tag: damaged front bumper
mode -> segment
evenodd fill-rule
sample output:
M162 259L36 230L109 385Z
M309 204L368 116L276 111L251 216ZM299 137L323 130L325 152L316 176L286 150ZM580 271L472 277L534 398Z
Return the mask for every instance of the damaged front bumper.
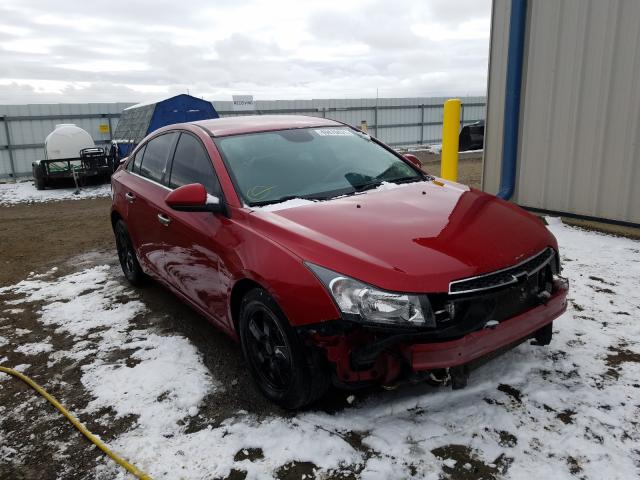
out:
M554 283L553 292L545 302L500 322L488 322L490 326L453 337L445 331L415 331L366 329L361 326L347 325L343 321L330 322L326 325L305 328L303 333L309 344L323 350L334 371L334 383L344 387L353 387L374 383L391 384L403 376L410 376L425 372L462 366L516 345L527 339L565 312L567 305L568 282L558 276Z

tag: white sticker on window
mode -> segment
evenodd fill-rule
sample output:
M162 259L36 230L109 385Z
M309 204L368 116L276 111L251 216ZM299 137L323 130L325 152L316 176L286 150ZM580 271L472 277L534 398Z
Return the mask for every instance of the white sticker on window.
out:
M353 136L353 133L349 129L343 128L326 128L322 129L315 129L316 133L321 136Z

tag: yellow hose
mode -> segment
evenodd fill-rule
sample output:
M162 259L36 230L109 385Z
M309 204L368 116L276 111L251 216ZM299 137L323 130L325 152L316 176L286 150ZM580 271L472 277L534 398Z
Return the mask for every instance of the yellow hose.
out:
M150 476L146 474L110 450L107 445L95 436L81 423L72 415L52 396L30 378L23 374L15 370L6 367L0 366L0 371L13 376L21 380L26 383L42 396L65 416L79 431L108 456L121 466L141 480L152 480Z

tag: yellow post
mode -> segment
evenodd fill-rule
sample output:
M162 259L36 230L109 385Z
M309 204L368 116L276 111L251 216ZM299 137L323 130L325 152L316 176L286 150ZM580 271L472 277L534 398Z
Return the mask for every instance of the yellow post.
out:
M457 181L458 171L458 159L459 137L461 102L459 99L449 99L444 103L443 122L442 144L441 157L441 177L447 180L453 181Z

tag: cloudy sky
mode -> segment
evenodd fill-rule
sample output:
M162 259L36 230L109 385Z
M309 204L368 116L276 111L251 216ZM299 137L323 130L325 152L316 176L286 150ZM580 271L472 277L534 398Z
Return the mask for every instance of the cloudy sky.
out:
M270 0L209 0L136 2L132 0L87 1L0 0L0 103L144 101L185 92L212 100L230 100L232 94L253 94L256 99L287 99L375 97L378 88L380 97L461 95L484 95L486 87L491 0Z

